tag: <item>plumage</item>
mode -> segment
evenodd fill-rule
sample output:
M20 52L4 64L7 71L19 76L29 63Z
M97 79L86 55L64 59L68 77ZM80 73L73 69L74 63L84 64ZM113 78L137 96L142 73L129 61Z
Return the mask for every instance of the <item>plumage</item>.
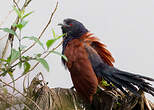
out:
M66 34L63 38L63 47L62 54L63 54L67 57L68 61L67 62L62 58L63 63L68 69L71 75L72 81L77 92L87 101L91 103L92 101L93 96L96 92L100 79L104 79L108 82L113 84L123 92L127 95L128 95L127 91L124 89L126 88L136 95L136 96L140 96L141 95L137 92L139 88L144 91L154 96L154 89L151 85L150 83L146 82L146 80L153 81L154 81L154 79L144 76L119 70L113 66L114 61L115 61L110 52L107 50L105 45L100 42L98 38L94 37L85 27L82 23L73 19L65 19L63 24L59 24L62 26L62 32Z

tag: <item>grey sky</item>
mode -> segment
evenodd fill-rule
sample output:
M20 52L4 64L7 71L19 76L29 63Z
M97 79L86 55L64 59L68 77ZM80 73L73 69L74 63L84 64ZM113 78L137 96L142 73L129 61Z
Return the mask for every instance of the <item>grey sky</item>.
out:
M54 17L52 25L49 28L44 35L42 39L44 42L51 37L52 32L51 31L52 28L55 29L56 33L60 35L61 31L59 27L55 26L64 19L69 17L76 19L80 21L93 33L104 43L106 44L108 49L110 50L116 61L115 65L117 68L131 72L139 73L143 75L149 76L154 78L154 50L153 46L154 38L154 0L59 0L59 6L57 12ZM33 0L29 7L28 6L27 11L34 11L34 12L29 19L30 21L26 27L23 33L25 35L33 35L38 36L40 32L43 28L49 18L50 14L53 10L55 6L56 0ZM42 71L44 74L46 79L49 83L49 87L68 87L72 86L71 79L69 75L69 72L65 70L61 63L60 57L56 55L51 55L46 59L50 65L50 73L46 72L44 68L40 65L34 72ZM1 9L0 11L1 15L0 17L0 21L4 20L4 19L8 12L11 8L11 4L10 0L2 0L0 5ZM10 23L15 20L12 13L11 16L3 26L10 26ZM0 41L0 45L3 46L4 40ZM35 50L40 51L36 45ZM150 97L152 101L154 98ZM27 41L26 44L30 44ZM62 51L59 48L58 51ZM0 36L2 36L1 32Z

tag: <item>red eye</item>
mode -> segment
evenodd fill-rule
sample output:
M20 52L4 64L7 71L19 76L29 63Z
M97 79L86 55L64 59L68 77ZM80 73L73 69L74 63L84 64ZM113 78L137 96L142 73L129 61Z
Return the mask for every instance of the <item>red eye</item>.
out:
M68 24L71 26L72 26L72 24Z

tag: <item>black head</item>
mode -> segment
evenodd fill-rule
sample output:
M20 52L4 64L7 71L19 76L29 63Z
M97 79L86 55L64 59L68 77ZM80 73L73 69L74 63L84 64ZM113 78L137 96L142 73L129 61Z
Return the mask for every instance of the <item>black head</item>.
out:
M62 32L68 34L66 35L74 38L78 38L82 36L84 34L88 32L88 31L82 23L76 20L68 18L69 19L64 19L63 24L58 24L61 25L62 31Z

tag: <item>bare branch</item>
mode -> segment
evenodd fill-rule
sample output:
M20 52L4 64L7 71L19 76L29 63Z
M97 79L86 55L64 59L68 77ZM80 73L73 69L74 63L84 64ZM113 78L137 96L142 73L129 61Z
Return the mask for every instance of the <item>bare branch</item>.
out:
M5 35L0 38L0 40L1 40L5 38L5 36L6 38L8 34Z
M35 104L36 107L40 110L41 110L39 106L30 98L25 96L25 95L15 88L5 82L0 79L0 83L1 82L7 86L13 89L21 95L30 101L34 104Z
M38 38L39 39L40 39L50 24L52 20L53 16L55 13L58 7L58 3L57 1L56 6L54 10L51 14L51 15L47 24L40 34ZM24 51L21 53L23 54L29 50L34 46L35 46L37 42L34 42L33 44Z
M15 1L17 0L13 0L13 2L18 9L19 10L21 10L19 7L17 2Z

